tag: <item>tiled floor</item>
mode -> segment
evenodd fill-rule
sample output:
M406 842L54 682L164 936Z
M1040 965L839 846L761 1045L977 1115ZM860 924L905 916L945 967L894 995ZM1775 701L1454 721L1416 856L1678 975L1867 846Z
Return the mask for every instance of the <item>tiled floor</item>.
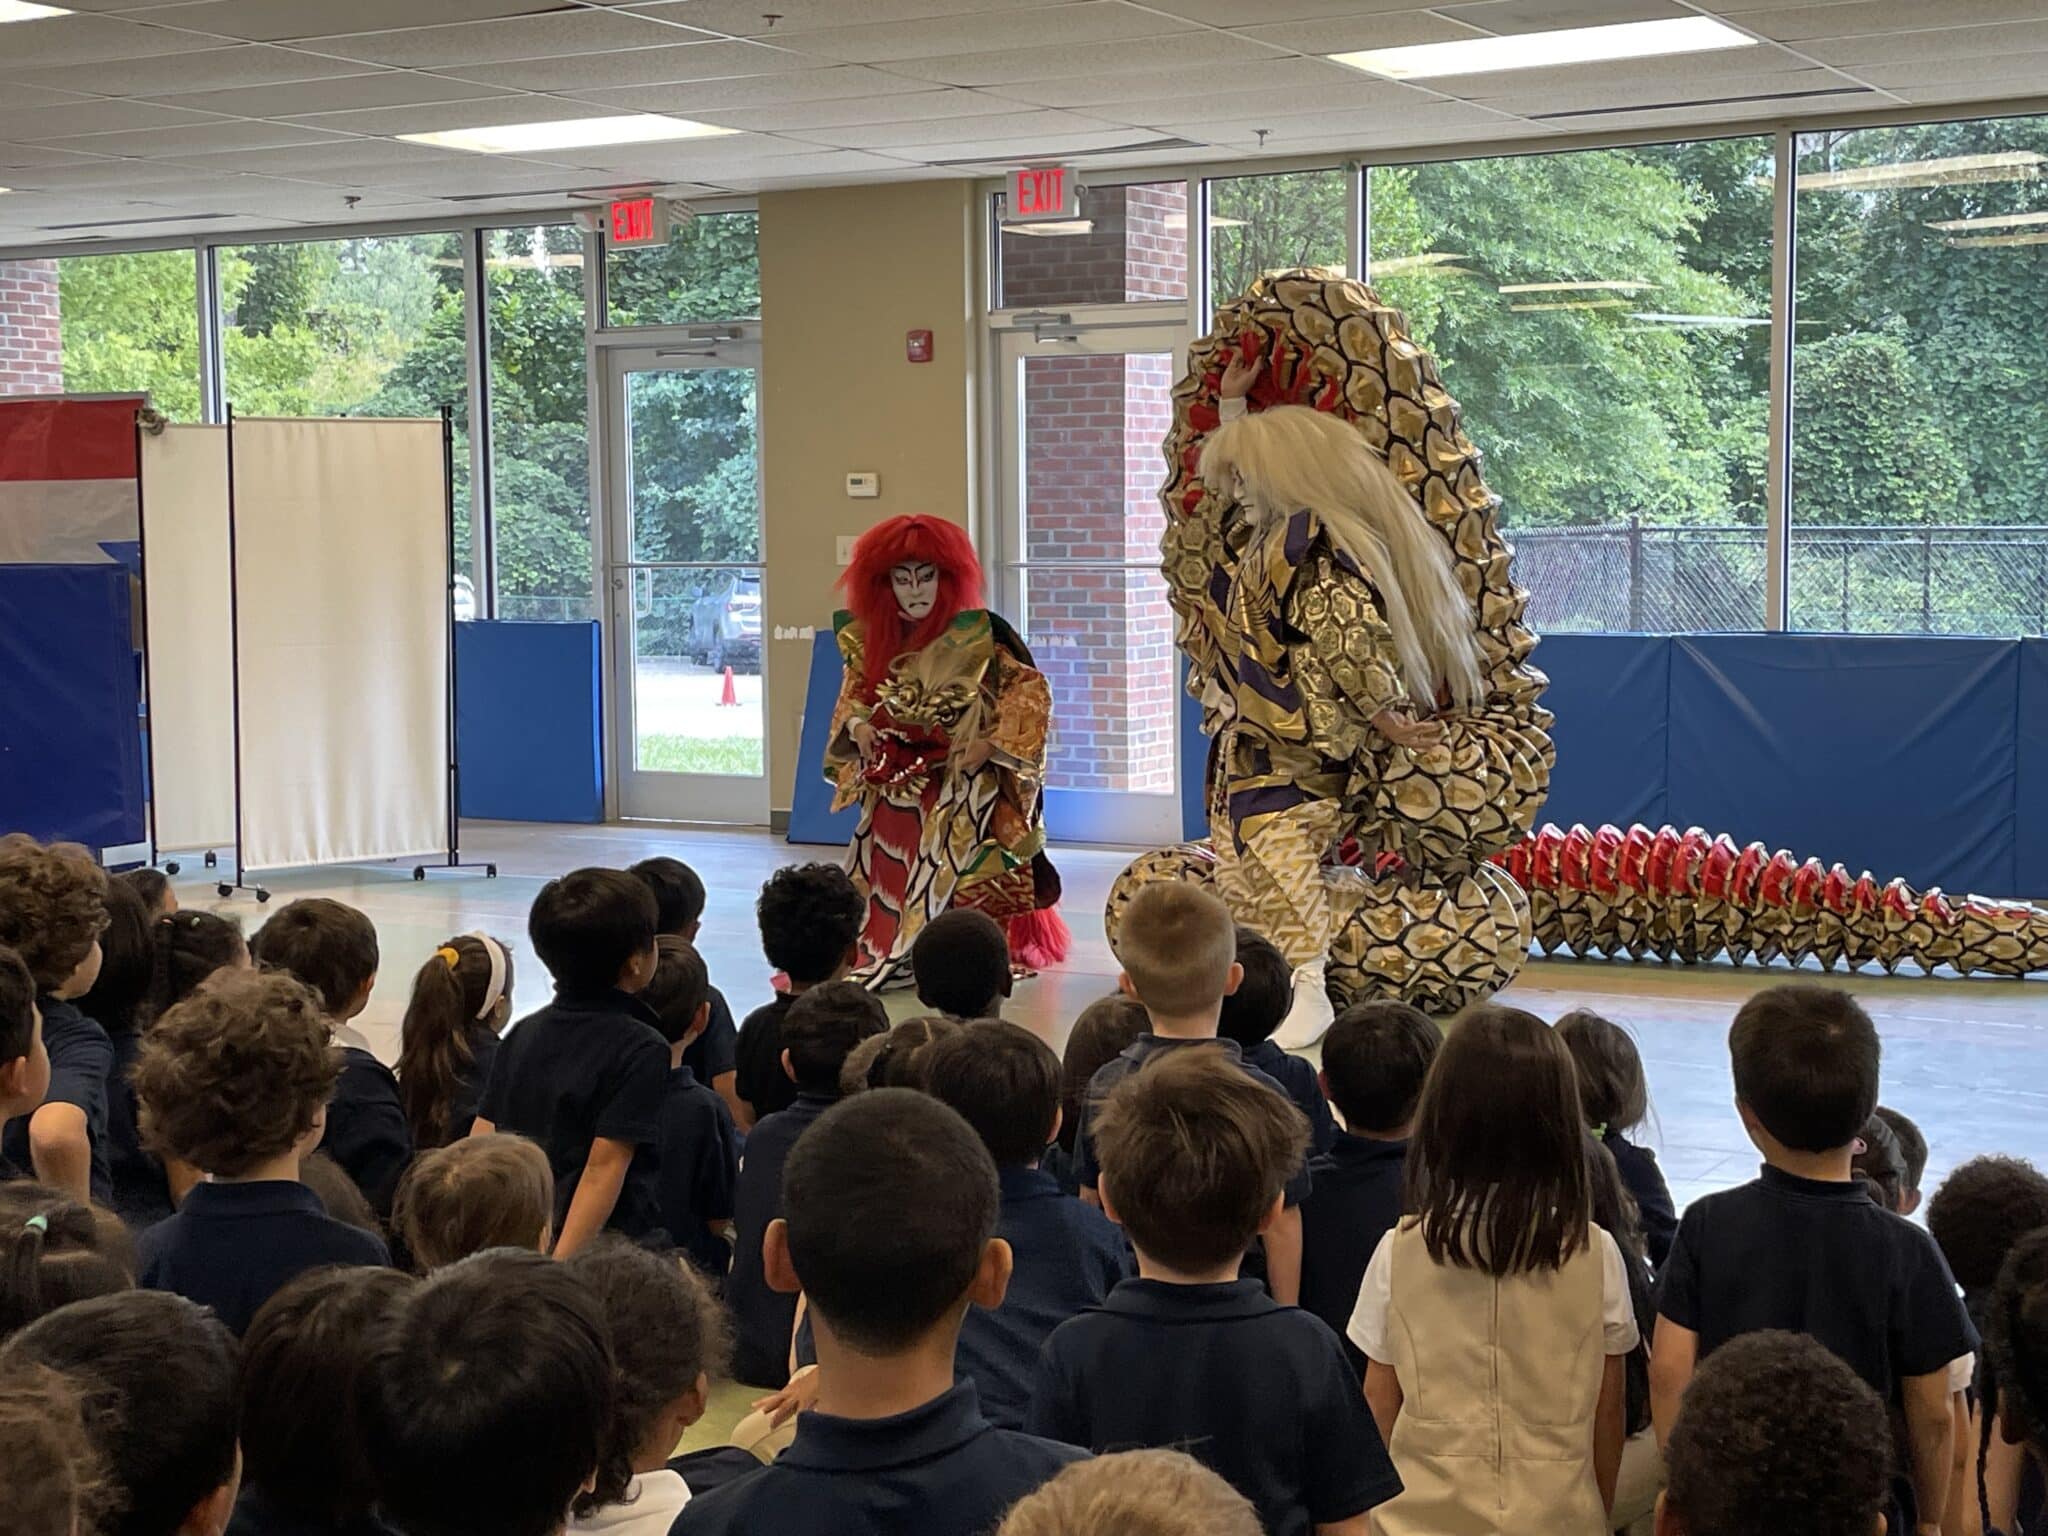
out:
M358 905L377 921L385 966L363 1025L375 1048L391 1056L413 971L447 935L481 926L517 944L516 1001L521 1012L546 1000L549 978L523 951L526 908L544 879L582 864L622 865L659 851L689 860L705 879L710 900L702 943L714 977L740 1015L768 996L768 968L759 953L751 910L754 893L773 866L806 858L837 858L836 849L792 848L765 833L470 823L464 829L465 859L497 861L500 879L461 873L412 882L409 865L331 868L267 879L275 905L296 895L324 894ZM2048 1165L2048 984L1857 976L1846 981L1877 1017L1885 1044L1885 1101L1916 1118L1932 1143L1929 1191L1948 1167L1981 1151L2006 1151ZM1770 973L1719 966L1693 967L1533 962L1505 998L1551 1019L1574 1005L1596 1008L1634 1031L1647 1063L1656 1119L1648 1138L1657 1149L1678 1202L1747 1177L1756 1163L1731 1106L1724 1034L1735 1007ZM1077 947L1067 966L1021 985L1009 1014L1058 1045L1079 1009L1114 986L1115 968L1101 930L1101 902L1128 852L1072 849L1058 851ZM252 929L266 910L244 894L221 903L190 867L178 882L182 901L236 911Z

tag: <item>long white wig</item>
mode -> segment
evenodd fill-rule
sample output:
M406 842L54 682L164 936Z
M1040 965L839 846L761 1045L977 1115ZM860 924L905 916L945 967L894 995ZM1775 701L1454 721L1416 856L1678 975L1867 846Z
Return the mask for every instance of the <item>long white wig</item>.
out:
M1269 528L1305 508L1317 515L1335 543L1372 578L1385 604L1405 682L1413 699L1433 704L1444 687L1458 707L1474 707L1485 697L1473 606L1458 583L1446 544L1395 474L1351 424L1328 413L1301 406L1279 406L1220 425L1206 440L1199 463L1200 475L1214 493L1240 501L1260 528Z

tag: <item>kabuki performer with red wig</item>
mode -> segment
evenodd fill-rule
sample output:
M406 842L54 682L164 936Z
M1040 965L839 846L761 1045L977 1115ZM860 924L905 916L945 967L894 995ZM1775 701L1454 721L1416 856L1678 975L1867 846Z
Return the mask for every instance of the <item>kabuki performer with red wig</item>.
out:
M1070 934L1057 912L1059 880L1047 858L1040 801L1051 709L1049 686L1014 629L983 606L983 574L966 533L942 518L904 515L879 524L858 539L840 583L848 608L835 616L835 632L846 670L825 756L826 773L836 786L834 808L861 807L848 868L869 902L858 979L876 990L907 978L909 947L927 922L954 906L981 910L1006 925L1013 962L1031 970L1066 958Z

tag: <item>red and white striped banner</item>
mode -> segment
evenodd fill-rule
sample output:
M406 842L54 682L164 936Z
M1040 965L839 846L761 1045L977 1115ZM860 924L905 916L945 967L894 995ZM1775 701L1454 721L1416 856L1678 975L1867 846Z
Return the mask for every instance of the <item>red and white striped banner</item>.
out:
M0 400L0 563L105 564L114 558L105 545L132 545L139 537L135 418L144 395L103 398L32 397Z

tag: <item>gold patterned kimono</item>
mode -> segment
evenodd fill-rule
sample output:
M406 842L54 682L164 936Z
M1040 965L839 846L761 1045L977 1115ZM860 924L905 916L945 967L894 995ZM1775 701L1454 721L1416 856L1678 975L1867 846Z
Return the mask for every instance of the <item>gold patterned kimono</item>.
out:
M861 817L852 842L849 871L869 904L861 943L865 962L855 978L877 988L898 978L916 936L928 921L954 906L976 908L1005 924L1049 903L1039 883L1050 878L1040 805L1051 705L1049 686L1008 624L983 609L962 612L935 643L897 659L874 698L863 688L864 636L860 625L843 611L835 616L835 633L846 670L825 753L825 771L836 787L834 810L858 804ZM864 763L849 729L860 721L876 732L875 755ZM976 740L993 747L985 764L968 770L959 754Z

